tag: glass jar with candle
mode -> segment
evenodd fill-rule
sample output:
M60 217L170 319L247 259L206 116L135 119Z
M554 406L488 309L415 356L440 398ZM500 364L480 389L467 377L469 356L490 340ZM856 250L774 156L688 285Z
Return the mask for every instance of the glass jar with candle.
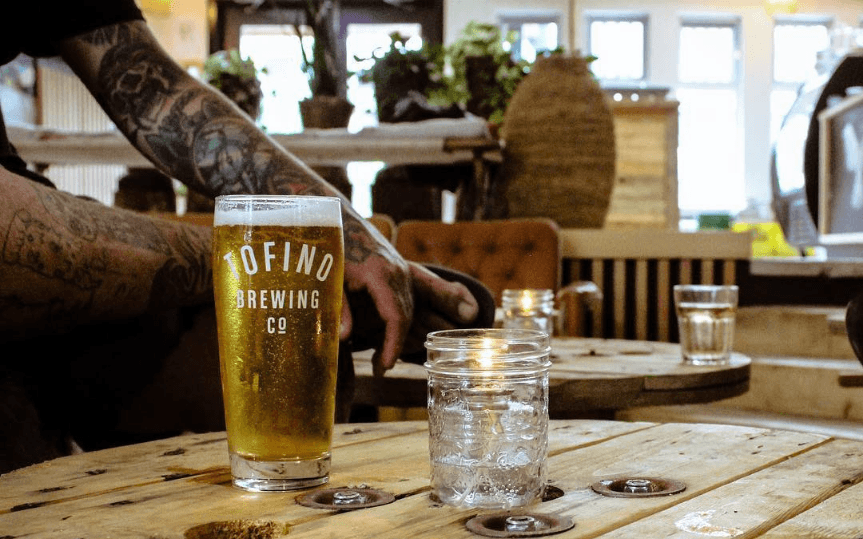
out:
M517 329L534 329L553 335L554 293L549 289L507 289L502 292L503 327Z
M430 333L425 344L427 349L429 433L432 494L442 502L454 506L490 509L506 509L525 506L539 500L545 487L548 438L548 378L550 343L548 334L539 330L492 329L450 330Z

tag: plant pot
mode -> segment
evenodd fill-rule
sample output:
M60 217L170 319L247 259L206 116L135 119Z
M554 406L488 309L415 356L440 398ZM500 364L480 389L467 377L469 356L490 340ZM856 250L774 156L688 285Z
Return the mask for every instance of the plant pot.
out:
M469 56L465 58L465 73L468 92L470 96L466 105L467 111L483 118L489 118L494 111L494 107L489 98L499 84L496 78L497 68L494 57L489 55Z
M399 102L412 94L423 95L430 83L428 68L428 59L421 53L410 51L406 53L393 52L376 61L372 73L372 77L379 121L383 123L391 123L403 121L397 112Z
M342 97L334 96L317 96L304 100L299 103L300 112L304 128L347 128L351 115L354 109L354 105Z

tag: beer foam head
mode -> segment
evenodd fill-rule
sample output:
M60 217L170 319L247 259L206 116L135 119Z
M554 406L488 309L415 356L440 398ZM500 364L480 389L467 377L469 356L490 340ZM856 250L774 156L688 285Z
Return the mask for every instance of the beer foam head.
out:
M214 218L214 226L246 225L269 226L341 226L341 211L340 200L336 197L260 195L230 195L217 197Z

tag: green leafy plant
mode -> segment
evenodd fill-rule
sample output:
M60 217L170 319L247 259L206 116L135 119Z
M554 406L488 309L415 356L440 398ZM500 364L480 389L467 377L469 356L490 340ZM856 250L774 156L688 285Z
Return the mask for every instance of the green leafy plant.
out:
M252 118L257 118L260 113L260 106L263 95L257 73L267 73L265 68L258 70L250 58L243 59L237 49L217 52L208 57L204 64L204 78L211 85L218 89L235 103Z
M516 36L515 32L503 33L499 27L488 23L470 22L464 29L460 38L449 46L425 45L419 50L407 50L407 37L397 33L390 34L390 45L386 50L377 52L373 58L355 58L359 61L375 60L371 67L359 73L362 80L374 82L380 113L385 119L393 105L410 91L420 92L431 106L444 107L456 104L494 124L502 123L506 108L520 82L529 74L532 64L525 60L514 60L510 52ZM563 48L539 53L545 55L563 53ZM588 56L588 63L596 59Z
M530 63L524 60L514 61L510 51L515 35L512 31L505 35L497 25L472 21L463 30L460 38L446 48L446 57L452 71L447 84L447 98L465 105L470 112L486 118L492 123L502 122L505 109L519 83L529 73Z
M354 58L359 62L372 61L371 67L358 73L361 80L375 83L375 96L378 106L378 114L382 121L388 121L392 118L397 102L411 93L416 93L427 99L432 92L442 87L443 58L444 54L443 47L436 45L425 45L419 50L408 50L407 45L408 37L394 31L390 36L390 45L385 50L377 50L371 58Z

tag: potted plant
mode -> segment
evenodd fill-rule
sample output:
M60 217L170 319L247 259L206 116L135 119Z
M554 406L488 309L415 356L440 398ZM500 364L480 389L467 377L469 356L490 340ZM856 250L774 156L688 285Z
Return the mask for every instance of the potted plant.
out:
M371 58L357 60L373 60L372 67L360 73L360 77L365 81L373 81L378 117L381 122L417 121L425 119L445 117L461 117L464 113L450 100L438 98L438 103L432 104L434 96L445 88L443 77L444 49L439 45L425 45L419 50L410 50L406 48L407 37L395 32L390 35L390 47Z
M512 43L513 33L504 35L498 26L491 24L472 21L464 29L460 38L447 48L446 54L453 73L448 83L451 98L464 104L469 112L487 119L489 123L498 125L502 122L505 109L517 86L529 71L530 63L524 60L514 61L505 43Z
M301 46L305 72L308 76L312 97L300 102L300 110L304 126L308 128L342 128L347 126L354 107L344 96L344 88L338 62L337 45L337 29L340 0L305 0L304 7L305 23L312 29L314 40L310 57L305 46Z
M235 103L254 120L258 119L263 96L256 66L250 58L243 59L237 49L217 52L208 57L204 64L204 77L207 82L219 90ZM262 68L259 72L266 73L266 69Z

